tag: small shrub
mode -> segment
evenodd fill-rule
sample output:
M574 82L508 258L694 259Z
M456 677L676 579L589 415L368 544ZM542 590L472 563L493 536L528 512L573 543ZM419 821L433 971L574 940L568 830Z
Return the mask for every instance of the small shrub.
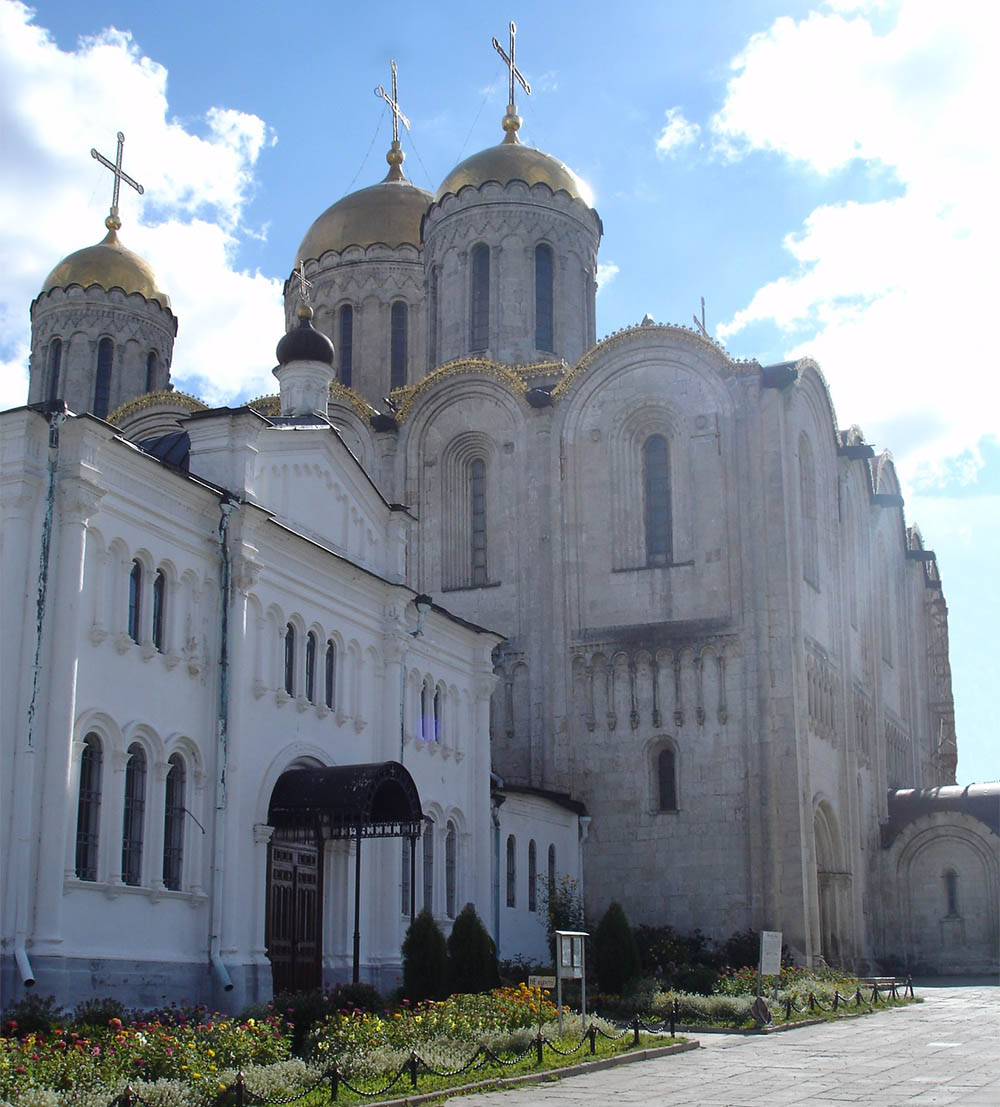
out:
M72 1025L79 1028L86 1027L95 1027L106 1028L111 1020L116 1018L124 1022L128 1020L128 1012L126 1006L117 999L110 997L93 997L79 1003L73 1012Z
M447 941L449 984L452 991L462 993L479 993L498 986L499 978L495 946L472 904L468 903L456 918Z
M712 995L718 976L716 970L706 965L692 965L679 970L673 974L672 981L673 987L680 991L707 996Z
M407 999L413 1002L429 999L442 999L447 992L448 954L444 936L430 911L425 908L416 917L407 930L402 946L403 968L403 988Z
M330 994L330 1000L336 1008L372 1013L379 1013L384 1010L385 1005L382 996L373 986L364 983L338 985Z
M65 1023L65 1011L57 1005L54 996L42 997L37 994L30 993L4 1011L0 1027L4 1037L22 1037L28 1034L48 1035L52 1029Z
M640 965L638 951L633 933L628 923L624 910L617 901L612 901L597 928L594 939L595 968L600 989L605 992L621 994L626 993L639 974Z

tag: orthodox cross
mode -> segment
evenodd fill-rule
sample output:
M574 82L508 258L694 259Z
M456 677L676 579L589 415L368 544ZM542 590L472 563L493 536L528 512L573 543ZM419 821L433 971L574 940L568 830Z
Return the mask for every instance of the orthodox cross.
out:
M310 298L310 290L312 287L312 282L307 279L304 272L304 261L300 259L294 272L298 282L300 298L303 304L308 305Z
M495 37L492 40L492 45L509 69L509 104L514 105L514 93L515 79L519 82L526 94L531 95L531 87L515 64L515 48L516 26L513 20L509 22L509 56Z
M111 208L111 216L117 219L118 215L119 192L122 181L134 188L141 196L144 192L144 187L123 171L122 166L124 135L120 130L117 134L117 156L115 162L111 162L94 148L91 149L91 155L114 174L113 198Z
M389 106L393 115L393 143L399 143L398 126L401 121L405 129L410 130L410 123L408 119L399 108L397 88L397 68L395 60L391 60L391 70L392 78L391 83L392 91L390 96L381 84L375 89L375 95L381 97Z
M701 296L701 316L700 321L697 315L693 315L693 321L698 332L706 338L711 338L707 331L705 319L705 299Z

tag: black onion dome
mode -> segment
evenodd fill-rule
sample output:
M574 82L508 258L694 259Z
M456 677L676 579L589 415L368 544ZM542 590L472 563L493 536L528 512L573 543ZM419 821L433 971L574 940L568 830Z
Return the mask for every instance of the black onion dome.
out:
M329 338L316 330L311 321L312 313L310 309L307 313L300 309L298 326L286 333L276 346L276 354L279 364L283 366L294 361L316 361L333 366L335 352L333 344Z

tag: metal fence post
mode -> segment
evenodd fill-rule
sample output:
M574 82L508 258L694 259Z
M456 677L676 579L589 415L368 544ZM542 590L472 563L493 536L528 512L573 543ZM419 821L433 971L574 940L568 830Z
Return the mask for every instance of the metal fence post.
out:
M587 1035L589 1039L589 1050L591 1055L595 1054L596 1046L596 1038L597 1030L596 1025L592 1024L587 1031Z
M633 1047L638 1047L639 1043L639 1036L640 1020L637 1013L632 1020L633 1040Z
M676 1036L676 1024L679 1011L679 1002L676 997L672 1001L670 1007L670 1019L669 1021L671 1037Z
M337 1101L339 1092L339 1082L340 1074L335 1060L328 1072L330 1078L331 1088L331 1101Z
M235 1107L244 1107L245 1099L245 1080L242 1071L238 1071L234 1084L235 1092Z
M543 1047L544 1041L539 1030L539 1032L534 1039L534 1043L536 1048L536 1061L539 1066L543 1063Z

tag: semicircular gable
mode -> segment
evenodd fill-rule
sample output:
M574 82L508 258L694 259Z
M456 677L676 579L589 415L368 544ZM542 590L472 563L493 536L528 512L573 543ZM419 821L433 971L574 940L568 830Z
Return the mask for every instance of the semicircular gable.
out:
M445 364L428 374L416 385L394 391L393 396L398 398L396 417L397 423L401 424L416 413L426 402L426 397L439 389L443 383L452 387L457 383L452 378L467 377L494 380L503 384L510 395L525 404L526 385L512 367L505 366L487 359L475 358L462 358Z

